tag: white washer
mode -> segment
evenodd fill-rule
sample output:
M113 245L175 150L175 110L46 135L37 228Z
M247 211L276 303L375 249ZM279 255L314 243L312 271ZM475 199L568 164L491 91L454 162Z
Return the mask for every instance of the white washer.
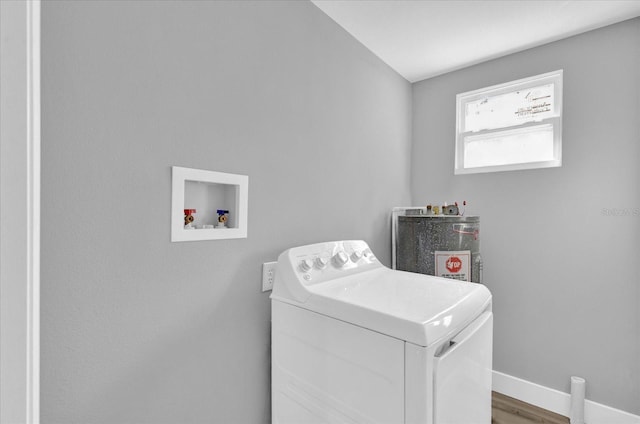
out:
M338 423L433 424L489 424L491 420L492 313L490 291L482 285L393 270L380 264L364 241L336 241L292 248L279 255L272 296L272 416L274 424Z

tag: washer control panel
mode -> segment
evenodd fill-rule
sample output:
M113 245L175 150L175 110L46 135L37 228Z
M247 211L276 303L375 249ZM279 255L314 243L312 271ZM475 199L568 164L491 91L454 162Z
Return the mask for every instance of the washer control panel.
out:
M337 278L369 268L373 265L380 265L372 251L364 241L356 240L329 242L292 248L288 252L287 258L299 282L306 286Z
M358 240L350 240L346 241L335 241L290 248L279 255L276 273L271 298L292 303L305 303L315 289L319 289L324 284L330 284L339 279L362 272L373 271L379 268L386 268L377 259L365 241Z

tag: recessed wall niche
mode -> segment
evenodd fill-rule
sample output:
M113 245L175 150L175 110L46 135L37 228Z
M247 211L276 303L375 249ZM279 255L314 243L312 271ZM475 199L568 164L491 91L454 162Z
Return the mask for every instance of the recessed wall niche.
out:
M173 166L172 173L171 242L243 238L247 237L248 176L196 169ZM187 221L187 215L192 216Z

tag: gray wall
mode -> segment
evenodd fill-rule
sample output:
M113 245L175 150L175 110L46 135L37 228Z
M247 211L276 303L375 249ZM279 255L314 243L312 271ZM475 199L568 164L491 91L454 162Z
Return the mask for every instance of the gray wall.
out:
M260 292L260 265L290 246L331 239L360 238L367 240L385 263L389 263L388 212L392 206L467 199L470 213L481 214L485 279L495 298L495 369L567 392L570 374L588 378L587 398L640 414L640 292L636 265L640 248L638 176L640 95L639 20L633 20L414 84L412 113L411 86L308 2L44 2L42 14L42 421L48 423L246 423L269 422L269 295ZM563 168L460 176L453 176L454 94L559 68L565 71ZM184 166L249 175L249 238L240 240L169 243L170 165ZM608 213L604 209L631 210L632 217Z
M270 421L269 336L270 305L267 293L260 292L261 262L273 260L287 247L325 240L354 238L367 240L385 264L390 262L388 213L394 205L408 204L411 124L411 86L309 2L78 2L44 1L42 13L42 419L43 423L257 423ZM249 175L249 235L246 240L170 243L170 166L174 165Z
M640 43L640 19L635 19L417 83L413 85L412 198L414 205L466 199L470 203L466 211L481 215L484 278L494 297L495 323L494 369L568 393L570 375L584 376L587 381L587 398L634 413L640 413L640 287L637 267L640 248L640 203L638 161L640 157ZM564 68L563 167L549 169L454 176L455 94L550 71ZM626 210L631 216L620 216L621 210Z

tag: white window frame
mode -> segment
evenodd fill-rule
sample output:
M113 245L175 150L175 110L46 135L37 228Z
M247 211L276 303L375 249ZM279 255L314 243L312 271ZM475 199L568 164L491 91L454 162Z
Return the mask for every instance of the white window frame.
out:
M454 170L455 174L467 174L530 169L554 167L560 167L562 163L562 100L563 70L555 71L522 79L463 93L456 95L456 130L455 153L455 165ZM551 83L554 85L553 113L547 118L499 128L474 131L464 131L465 125L465 112L467 104L487 97L492 97L539 86ZM517 163L512 163L500 165L469 167L465 167L464 161L465 153L465 138L473 137L477 139L483 136L494 134L499 135L506 135L515 131L542 125L551 125L553 132L553 159L544 161Z

